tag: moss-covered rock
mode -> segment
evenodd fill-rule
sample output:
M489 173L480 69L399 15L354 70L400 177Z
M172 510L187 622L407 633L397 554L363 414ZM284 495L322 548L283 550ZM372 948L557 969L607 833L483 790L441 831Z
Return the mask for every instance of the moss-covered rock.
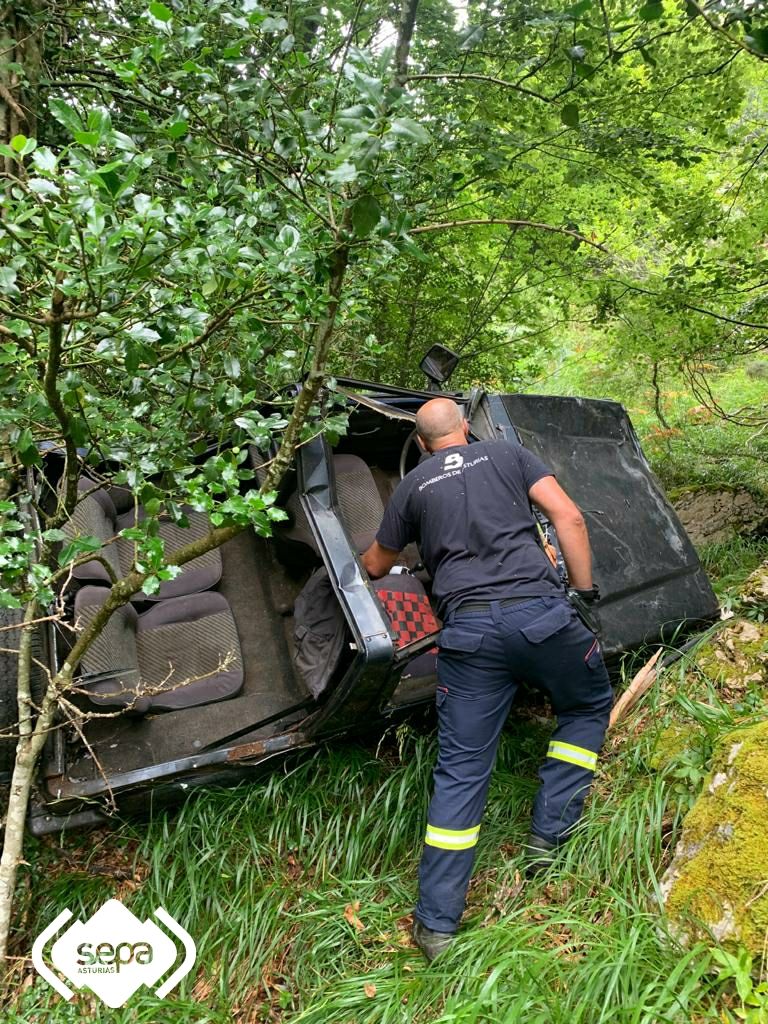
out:
M744 606L758 608L768 613L768 560L760 565L747 579L742 590L740 600Z
M682 834L673 859L662 881L662 891L672 925L683 938L708 937L707 929L721 943L745 946L756 954L762 954L768 933L768 721L729 733L718 745L702 794L684 821ZM705 927L701 928L690 918L699 919Z
M715 634L710 642L698 648L693 658L689 672L691 684L695 689L695 675L706 677L715 687L725 700L736 699L752 686L768 685L768 622L758 623L743 619L733 619Z

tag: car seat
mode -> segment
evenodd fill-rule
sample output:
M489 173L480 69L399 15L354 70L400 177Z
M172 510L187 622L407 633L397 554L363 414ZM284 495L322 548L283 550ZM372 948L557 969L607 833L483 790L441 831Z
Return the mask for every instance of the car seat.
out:
M104 545L98 553L111 567L118 578L129 573L134 557L134 543L124 538L112 540L122 529L136 525L137 510L133 508L119 515L107 488L94 489L98 485L90 479L82 478L78 481L78 491L88 495L80 498L63 530L70 539L80 536L94 536L104 541ZM222 573L222 561L220 549L216 548L184 564L181 572L175 579L161 582L158 592L151 596L141 593L136 595L136 600L162 600L208 590L218 582ZM189 521L188 529L178 526L166 517L159 520L159 534L165 543L165 551L169 554L206 535L212 527L205 513L182 507ZM71 574L80 582L111 584L109 572L100 561L92 559L75 567ZM144 519L145 514L143 508L138 506L138 520Z
M363 459L355 455L337 454L332 459L340 517L356 552L362 552L372 543L384 513L384 506L372 473ZM297 491L295 487L287 497L278 499L289 515L289 521L285 525L277 524L274 529L274 535L294 543L307 545L314 554L319 556L319 550ZM249 450L251 464L256 471L258 481L263 460L258 450L251 446Z
M81 659L83 678L78 685L96 705L132 710L136 713L177 710L215 702L235 696L242 689L244 675L241 649L236 626L229 604L221 593L208 592L162 600L140 614L129 604L116 609ZM75 596L75 623L78 628L86 628L107 600L109 593L104 587L85 586Z

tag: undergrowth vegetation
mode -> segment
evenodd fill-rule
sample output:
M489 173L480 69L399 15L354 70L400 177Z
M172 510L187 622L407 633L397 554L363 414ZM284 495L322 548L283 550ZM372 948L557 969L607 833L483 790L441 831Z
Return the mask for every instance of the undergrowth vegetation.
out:
M177 809L156 811L147 822L125 822L116 830L30 840L22 878L8 1024L78 1023L83 1017L106 1024L230 1024L288 1021L306 1024L387 1024L428 1021L445 1024L679 1024L768 1020L768 1000L761 986L766 964L754 963L744 951L731 955L713 941L683 948L668 931L658 886L680 833L681 821L699 793L718 737L765 714L765 695L754 685L733 693L690 669L693 651L669 667L635 712L608 739L586 815L555 869L533 882L522 877L521 845L551 722L525 702L512 716L501 742L464 922L454 947L430 967L410 943L409 930L436 743L429 716L373 736L325 747L234 790L210 790ZM142 920L161 905L187 928L198 945L197 967L170 998L160 1001L144 988L131 999L129 1009L111 1011L86 993L65 1004L33 971L27 957L35 935L66 906L84 921L111 895L121 899ZM766 540L736 538L702 548L700 555L725 607L738 610L738 587L768 553ZM733 425L710 424L713 451L737 450ZM718 483L724 462L699 450L702 477ZM653 420L636 411L632 419L648 444ZM641 651L624 668L625 683L649 655ZM698 444L688 428L672 446ZM585 393L583 379L574 377L574 388ZM657 469L666 465L650 446Z
M749 538L737 536L722 542L702 545L698 552L703 566L710 578L723 607L729 608L738 601L738 592L745 580L768 556L768 538L763 537Z
M417 1021L576 1024L732 1021L741 1004L713 950L705 943L683 950L667 932L659 902L659 879L702 773L687 770L697 755L689 750L671 755L661 770L653 755L670 721L683 722L708 739L732 727L737 713L711 691L684 693L685 660L668 670L666 680L609 740L586 815L559 865L536 882L522 879L520 850L549 724L523 705L502 737L467 910L457 943L442 959L429 967L409 942L408 932L435 748L433 731L422 723L390 731L379 744L348 743L324 748L257 783L204 794L178 810L156 813L148 823L125 823L116 833L74 834L30 843L17 952L27 951L37 931L67 906L83 921L109 896L118 896L143 920L160 904L183 923L198 943L198 966L175 996L160 1002L143 989L127 1010L110 1011L85 995L66 1005L18 960L19 997L4 1019L10 1024L50 1021L156 1022L344 1022L367 1024Z
M696 390L687 376L666 368L653 385L653 373L646 360L617 362L606 337L585 334L565 344L556 362L541 380L528 383L527 391L617 400L624 403L651 464L668 489L701 486L745 487L758 495L768 495L768 431L764 422L768 399L768 360L742 356L723 367L707 364L706 381L696 383Z

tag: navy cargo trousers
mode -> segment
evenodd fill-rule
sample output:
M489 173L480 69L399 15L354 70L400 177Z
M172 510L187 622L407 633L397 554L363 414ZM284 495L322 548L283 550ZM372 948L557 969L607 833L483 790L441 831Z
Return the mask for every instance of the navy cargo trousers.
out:
M439 752L419 874L419 896L414 916L429 929L454 933L462 915L498 742L519 682L523 679L548 693L558 722L539 774L541 782L533 807L532 832L553 844L565 839L581 814L605 734L612 704L612 692L596 636L583 624L564 595L533 598L508 605L495 601L483 610L458 609L447 617L439 638L437 703Z

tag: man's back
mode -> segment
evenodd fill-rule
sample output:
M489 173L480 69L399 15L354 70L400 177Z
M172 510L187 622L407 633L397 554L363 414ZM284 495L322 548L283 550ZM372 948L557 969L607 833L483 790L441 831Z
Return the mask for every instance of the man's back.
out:
M433 579L433 596L439 616L443 617L463 600L489 600L506 597L543 596L563 592L559 578L539 543L528 497L530 487L552 471L523 447L504 441L486 441L442 448L409 473L398 488L388 506L378 536L379 544L400 551L409 541L419 542L421 556Z

